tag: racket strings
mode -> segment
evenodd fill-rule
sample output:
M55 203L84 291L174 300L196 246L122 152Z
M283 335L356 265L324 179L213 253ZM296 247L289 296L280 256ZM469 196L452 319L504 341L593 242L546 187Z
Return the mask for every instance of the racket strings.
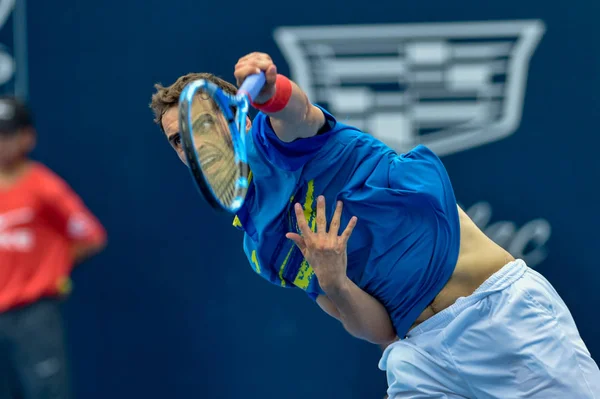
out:
M212 133L221 140L213 140L210 146L202 146L198 151L198 156L204 175L208 181L216 198L224 203L232 203L236 196L236 184L240 174L238 165L237 165L231 139L227 140L221 139L224 137L230 137L229 133L225 136L218 133Z
M180 97L180 122L184 127L182 129L184 150L193 176L201 192L212 207L235 212L240 207L248 188L247 181L249 171L246 161L246 150L244 142L245 124L247 112L247 104L223 92L212 83L201 80L189 86Z

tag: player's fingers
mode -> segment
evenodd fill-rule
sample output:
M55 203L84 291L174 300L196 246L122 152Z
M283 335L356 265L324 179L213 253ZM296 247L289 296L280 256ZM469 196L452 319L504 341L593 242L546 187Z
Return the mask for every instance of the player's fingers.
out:
M286 234L286 238L287 238L293 241L298 248L299 248L301 252L304 252L307 246L303 237L296 233L291 232Z
M253 66L261 70L266 72L270 67L274 65L273 61L268 56L264 57L258 56L239 60L235 67L235 68L247 66Z
M343 245L346 245L357 223L357 217L353 216L350 220L347 226L341 236Z
M302 206L298 203L296 203L294 207L298 226L303 236L308 237L312 232L310 229L306 220Z
M244 64L241 66L236 66L236 68L234 72L234 75L238 83L239 84L243 82L249 75L256 74L261 72L260 68L254 65L250 64Z
M251 66L251 64L247 62L238 62L234 67L234 74L239 73L245 68Z
M261 58L264 59L271 59L269 55L265 53L259 52L252 52L240 58L239 61L245 60L243 61Z
M255 53L255 55L254 56L249 58L250 60L262 63L272 64L273 62L271 58L268 54L264 53Z
M238 64L241 63L247 62L251 60L256 57L256 53L251 53L242 57L238 60Z
M331 220L329 231L330 234L335 236L336 238L337 236L339 231L341 215L342 213L343 205L342 201L337 201L336 208Z
M238 60L238 63L245 61L254 56L255 53L251 53L247 54L242 57Z
M263 59L258 59L253 62L252 65L254 65L266 74L269 69L274 66L273 62L271 60Z
M236 70L241 68L248 67L252 67L257 68L264 67L272 64L267 64L263 62L259 62L256 60L245 60L238 62L235 66Z
M324 196L320 195L317 199L316 221L317 229L317 233L321 234L325 234L327 231L326 221L325 200Z

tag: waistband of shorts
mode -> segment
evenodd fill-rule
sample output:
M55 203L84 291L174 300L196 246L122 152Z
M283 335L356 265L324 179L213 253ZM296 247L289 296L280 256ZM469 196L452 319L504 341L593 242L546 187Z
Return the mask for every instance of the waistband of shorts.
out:
M518 259L505 265L481 284L470 296L457 299L455 303L447 308L436 314L408 332L407 337L416 336L425 332L444 327L450 323L454 318L464 310L477 302L493 293L501 291L505 289L521 278L528 268L523 260Z

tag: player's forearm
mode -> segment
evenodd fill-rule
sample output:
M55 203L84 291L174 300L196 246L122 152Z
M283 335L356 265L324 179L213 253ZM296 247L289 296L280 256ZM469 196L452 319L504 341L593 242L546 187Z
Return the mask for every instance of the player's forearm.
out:
M343 283L332 286L326 286L322 287L328 297L335 305L339 313L339 318L348 332L354 336L379 345L386 345L395 340L396 336L391 320L386 310L381 303L360 288L349 279L347 277Z
M279 138L285 142L290 142L300 138L306 138L314 136L325 123L325 118L323 112L317 107L312 104L302 89L291 80L291 95L288 102L281 111L273 113L267 113L270 117L272 127ZM276 97L278 89L276 85Z
M72 257L75 264L78 264L94 256L103 251L107 243L107 234L103 227L98 222L93 228L91 233L86 240L78 241L73 242L71 249Z

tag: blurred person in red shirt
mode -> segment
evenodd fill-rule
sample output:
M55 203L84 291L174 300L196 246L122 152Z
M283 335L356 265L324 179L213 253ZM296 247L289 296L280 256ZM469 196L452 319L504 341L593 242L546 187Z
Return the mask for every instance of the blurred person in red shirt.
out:
M30 112L24 103L13 97L0 97L0 399L11 398L35 399L48 398L62 399L70 397L67 360L59 302L70 290L69 275L74 265L102 250L106 242L106 234L104 228L85 206L81 200L63 180L43 165L28 158L36 143L36 135Z

